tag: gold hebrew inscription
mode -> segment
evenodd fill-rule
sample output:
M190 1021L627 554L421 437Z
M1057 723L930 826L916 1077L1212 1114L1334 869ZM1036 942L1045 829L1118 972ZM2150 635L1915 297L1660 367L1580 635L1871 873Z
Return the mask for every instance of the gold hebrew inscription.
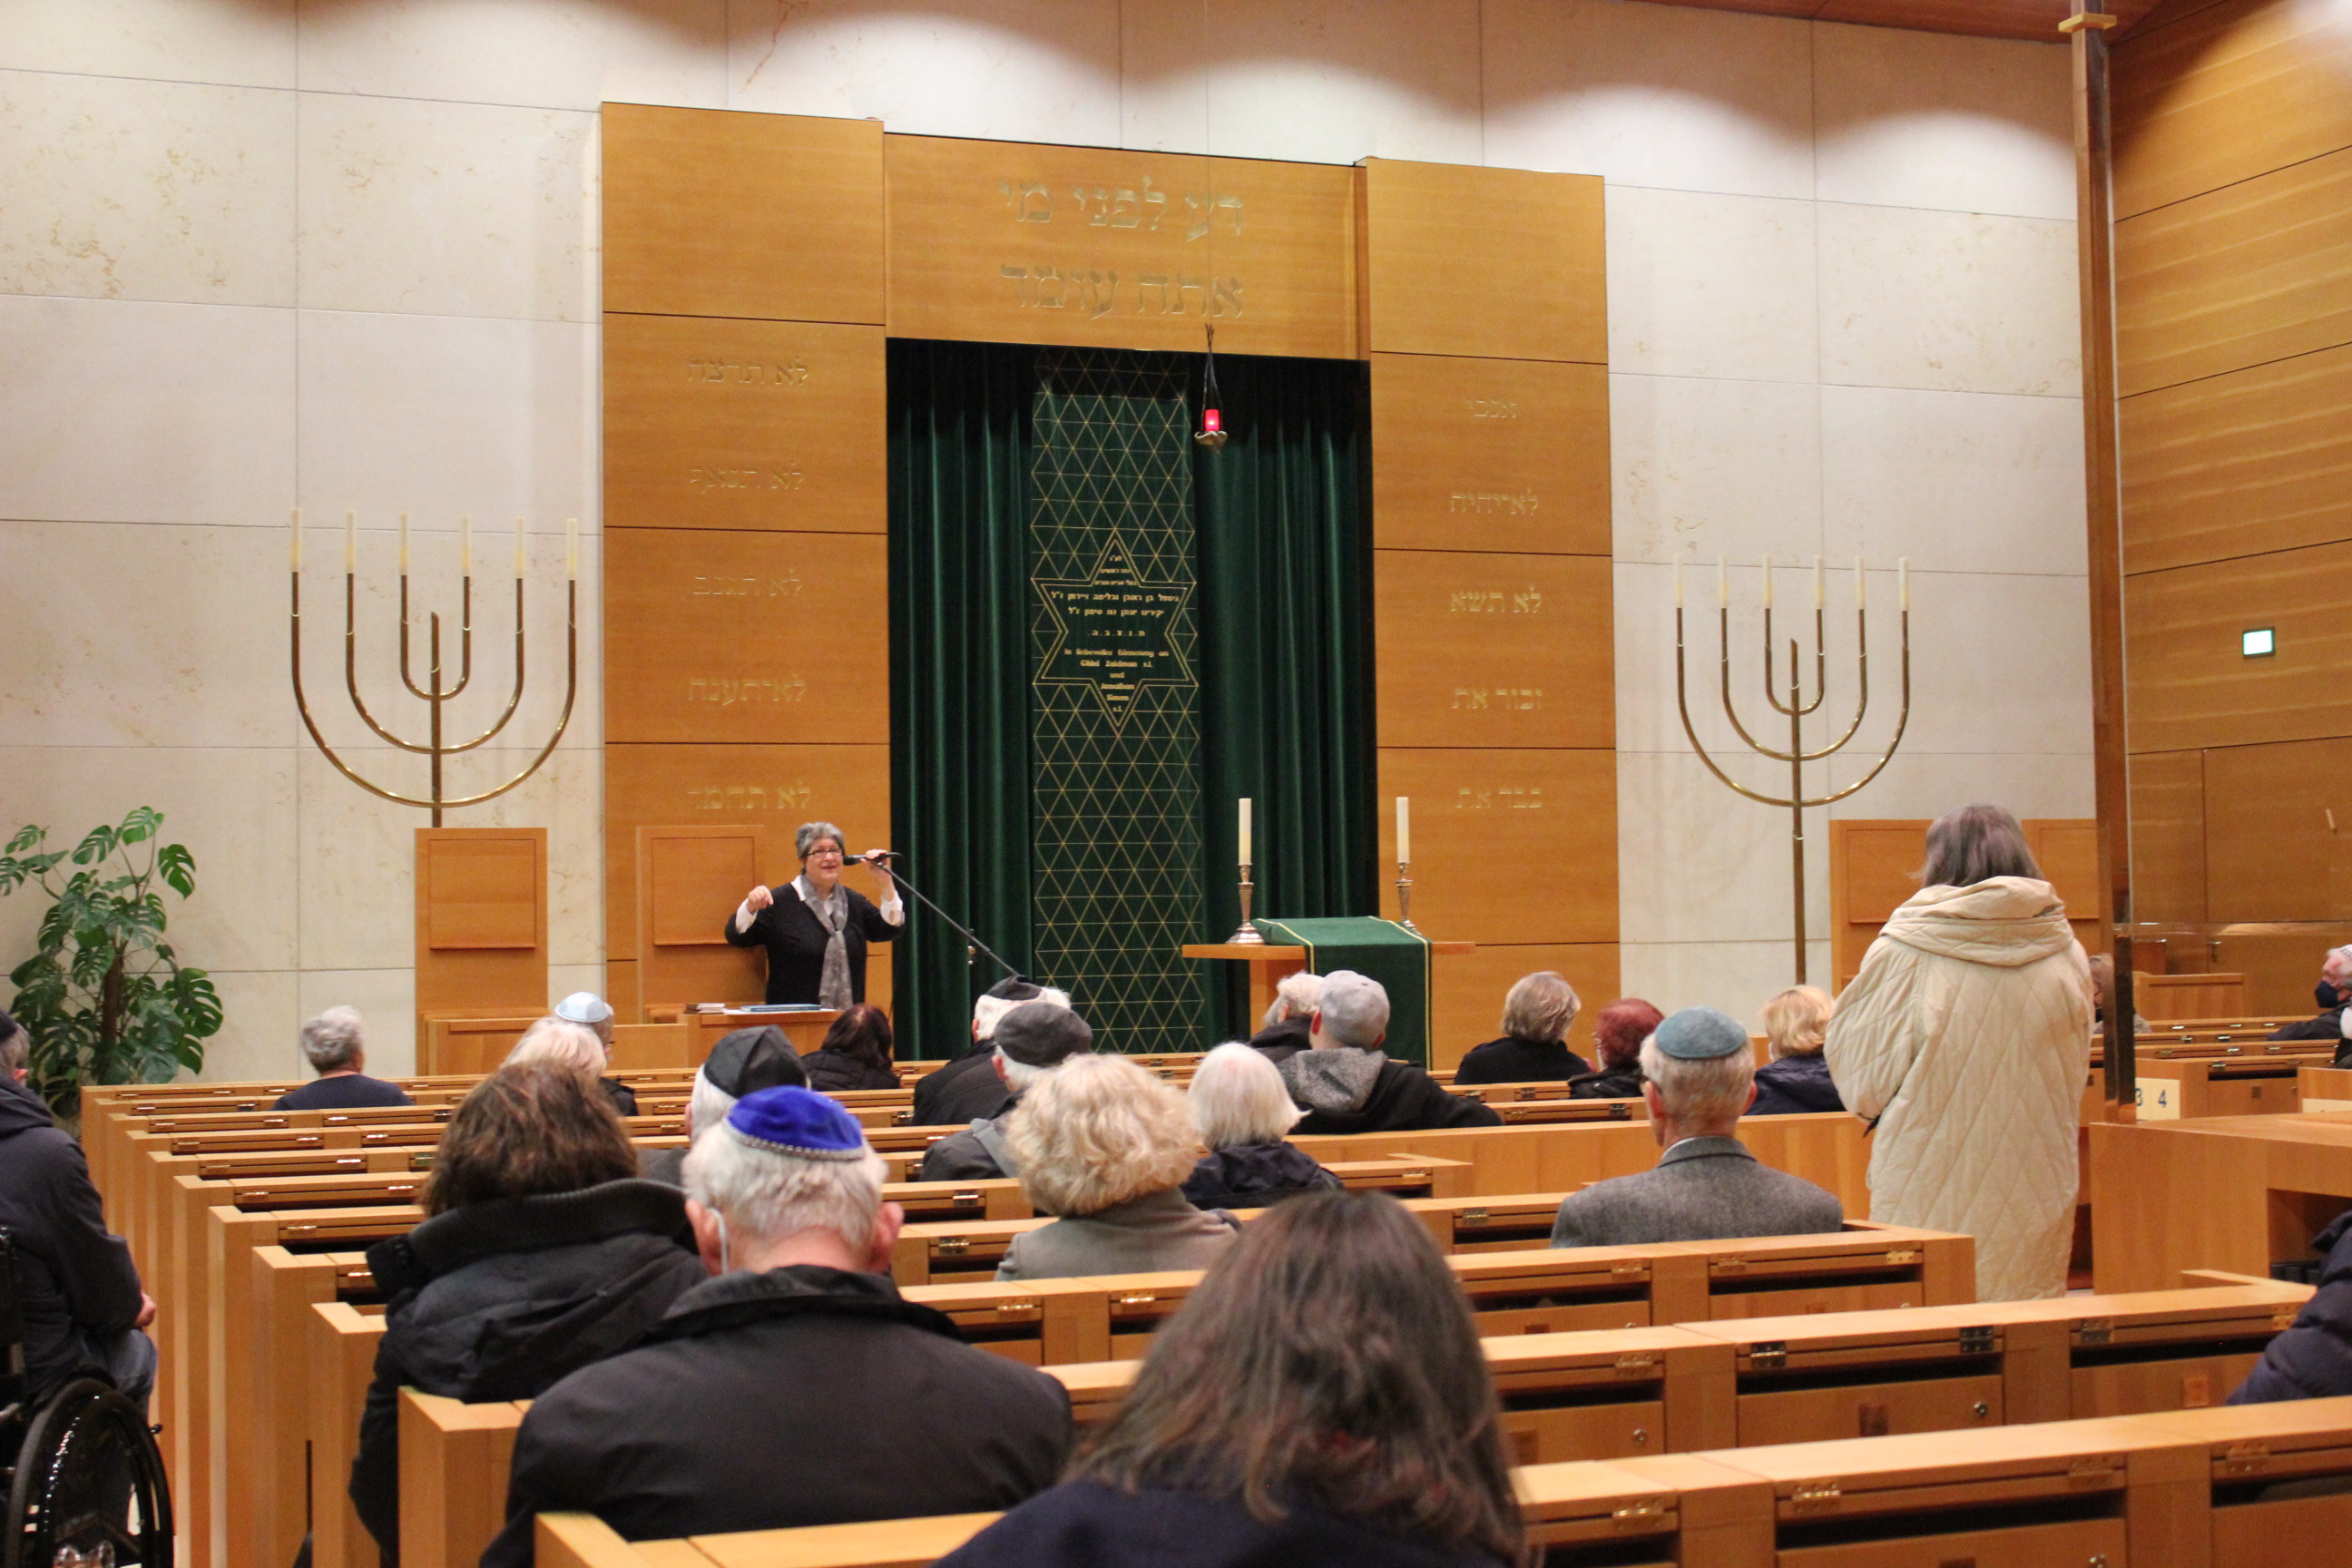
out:
M1519 416L1518 401L1472 397L1465 400L1472 417L1486 419L1516 419Z
M1000 263L997 275L1013 286L1014 302L1019 309L1077 311L1092 321L1123 309L1129 314L1189 315L1205 318L1239 317L1244 313L1244 282L1237 277L1213 279L1181 273L1139 273L1125 278L1115 268Z
M752 468L697 467L688 469L687 488L701 493L722 490L782 491L801 489L805 477L796 463L787 461L765 467Z
M686 361L688 381L699 385L720 384L742 386L799 387L808 384L809 373L805 361L796 357L790 360L763 362L690 358Z
M1079 183L1067 189L1076 219L1092 227L1157 232L1171 212L1171 193L1158 188L1148 174L1139 185ZM1238 237L1243 232L1244 198L1232 193L1198 192L1180 194L1184 210L1183 237L1188 243L1208 237L1217 214L1229 214L1232 233ZM998 180L996 192L1009 217L1016 223L1050 224L1054 219L1054 189L1045 182Z
M1543 789L1539 786L1521 787L1463 786L1457 790L1454 804L1455 810L1536 810L1544 808Z
M803 700L808 689L805 680L797 674L782 677L743 677L723 676L696 677L688 679L688 702L707 702L724 707L750 704L775 706L795 704Z
M789 569L782 575L722 575L698 574L693 577L689 597L786 597L799 595L804 584L795 570Z
M689 810L737 814L774 810L797 815L806 814L814 799L814 791L804 782L772 785L744 784L688 786L685 792Z
M1530 489L1519 491L1503 492L1474 490L1454 490L1450 493L1449 510L1454 514L1532 516L1539 508L1537 491Z
M1457 711L1535 711L1542 707L1543 689L1539 688L1507 687L1457 687L1453 689L1451 710Z
M1533 584L1523 589L1507 591L1475 589L1451 591L1449 595L1448 613L1501 615L1538 615L1543 610L1543 595Z

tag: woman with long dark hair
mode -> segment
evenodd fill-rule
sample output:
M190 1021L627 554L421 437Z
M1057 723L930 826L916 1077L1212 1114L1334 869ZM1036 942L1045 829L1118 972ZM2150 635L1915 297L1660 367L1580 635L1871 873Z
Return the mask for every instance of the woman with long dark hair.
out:
M890 1017L880 1007L859 1003L843 1010L826 1034L819 1049L801 1060L811 1089L822 1092L834 1092L898 1089L900 1083L893 1066L895 1041Z
M1381 1194L1334 1192L1298 1196L1266 1213L1212 1269L1152 1345L1126 1402L1084 1447L1061 1485L1020 1506L939 1563L938 1568L1226 1568L1272 1562L1294 1568L1465 1568L1519 1561L1525 1548L1490 1376L1464 1295L1424 1229L1402 1205Z

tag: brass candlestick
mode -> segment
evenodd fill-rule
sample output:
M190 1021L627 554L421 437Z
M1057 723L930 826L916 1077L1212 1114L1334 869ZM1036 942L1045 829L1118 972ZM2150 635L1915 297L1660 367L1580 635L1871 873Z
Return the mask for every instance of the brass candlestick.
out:
M1905 563L1899 603L1902 709L1893 739L1868 773L1849 787L1816 797L1805 796L1801 769L1805 763L1825 759L1841 752L1856 735L1869 705L1867 622L1862 562L1855 562L1859 697L1852 721L1832 743L1809 752L1802 744L1801 722L1822 707L1826 694L1825 616L1817 584L1814 621L1814 697L1805 701L1799 642L1788 639L1789 677L1785 701L1775 689L1769 560L1767 556L1763 629L1763 686L1771 710L1790 721L1790 745L1785 752L1762 744L1747 731L1732 700L1727 586L1719 586L1720 701L1739 740L1759 755L1790 765L1790 795L1779 799L1732 781L1700 742L1691 720L1685 690L1684 616L1679 563L1676 568L1675 644L1678 706L1685 732L1704 763L1719 781L1743 797L1790 811L1795 983L1805 984L1808 972L1803 810L1850 797L1874 781L1890 762L1906 732L1911 703L1907 567Z
M1410 895L1412 883L1409 874L1410 862L1401 860L1398 864L1399 874L1396 884L1399 896L1400 914L1399 925L1406 931L1421 934L1410 917Z
M430 810L432 826L442 826L444 810L482 804L511 791L533 774L551 754L567 728L576 698L578 675L576 565L567 565L567 689L562 714L538 753L512 777L488 790L457 798L446 795L445 758L478 748L501 732L517 710L525 682L524 571L519 532L514 583L513 688L498 720L470 739L452 742L445 734L443 708L466 689L472 678L470 561L462 575L458 668L454 684L444 685L441 615L428 616L428 668L425 684L420 686L412 672L409 615L410 588L404 516L403 555L400 570L400 675L406 691L427 704L427 739L422 742L404 740L373 717L359 691L356 679L355 541L346 543L344 669L350 702L371 732L398 750L429 758L428 793L420 799L381 786L355 772L325 741L307 702L302 672L300 524L297 516L294 565L290 574L291 671L295 700L307 731L329 762L348 779L382 799ZM576 563L575 546L567 545L568 559Z
M1230 945L1264 945L1265 939L1255 927L1252 919L1254 884L1251 879L1252 866L1246 862L1240 864L1239 899L1242 920L1239 928L1228 940Z

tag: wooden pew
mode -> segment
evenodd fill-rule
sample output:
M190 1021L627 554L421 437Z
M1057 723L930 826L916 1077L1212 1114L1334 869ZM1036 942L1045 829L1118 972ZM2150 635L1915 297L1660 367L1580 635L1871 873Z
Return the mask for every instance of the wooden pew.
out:
M2336 1068L2326 1066L2305 1065L2298 1068L2298 1110L2315 1114L2352 1111L2352 1070Z
M2309 1063L2329 1058L2286 1056L2250 1058L2181 1056L2147 1059L2138 1064L2137 1119L2146 1121L2224 1116L2296 1113L2303 1108L2298 1074Z
M309 1470L310 1524L312 1544L312 1568L379 1568L379 1552L350 1502L347 1489L365 1393L371 1383L375 1354L383 1331L383 1317L339 1301L315 1306L306 1324L308 1346Z
M516 1430L530 1401L469 1405L406 1388L400 1394L400 1557L404 1568L472 1568L504 1523L511 1458Z

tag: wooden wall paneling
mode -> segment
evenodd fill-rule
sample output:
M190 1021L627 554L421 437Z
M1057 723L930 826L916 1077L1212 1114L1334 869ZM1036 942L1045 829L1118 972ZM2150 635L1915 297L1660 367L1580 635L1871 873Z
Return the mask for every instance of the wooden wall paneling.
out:
M1383 747L1379 751L1380 865L1394 866L1393 796L1412 798L1415 924L1433 939L1496 943L1606 943L1617 941L1617 838L1613 750L1412 749ZM1383 869L1381 913L1397 917L1393 872Z
M885 384L883 333L878 326L612 313L604 317L605 526L784 530L881 535L886 529Z
M1470 1047L1499 1037L1504 1000L1511 985L1525 974L1548 970L1560 973L1575 990L1583 1006L1568 1037L1570 1048L1598 1066L1591 1042L1592 1022L1601 1008L1621 995L1620 948L1615 943L1483 945L1471 953L1433 961L1434 1030L1430 1066L1437 1068L1454 1066Z
M2352 346L2335 348L2131 397L2121 406L2126 570L2136 573L2352 539Z
M2225 0L2117 42L2114 57L2115 211L2120 219L2352 145L2352 34L2323 7L2292 0Z
M2126 654L2131 678L2130 744L2135 752L2257 744L2352 733L2352 692L2342 674L2352 659L2352 620L2342 608L2352 596L2352 541L2138 574L2126 580ZM2244 658L2242 633L2261 626L2276 630L2276 653L2267 657ZM2209 805L2221 798L2209 776Z
M1601 178L1373 158L1365 163L1364 283L1368 322L1367 351L1605 363L1608 357Z
M2352 739L2334 738L2292 743L2214 749L2204 757L2205 840L2208 920L2216 922L2352 919L2352 857L2344 850L2343 837L2352 835ZM2327 818L2331 811L2339 832L2331 833Z
M2131 820L2135 905L2139 921L2202 923L2207 920L2203 752L2145 752L2131 758Z
M2123 396L2352 342L2352 147L2132 217L2116 226L2119 384Z
M2098 825L2095 819L2026 819L2021 824L2037 864L2069 913L2071 929L2088 952L2105 952L2111 944L2101 939Z
M1841 990L1857 972L1869 945L1893 910L1919 889L1916 875L1924 857L1927 819L1832 819L1829 824L1832 921L1832 990Z
M415 976L417 1047L421 1061L430 1018L542 1013L548 1005L547 885L547 828L421 828L415 830Z
M1214 279L1238 281L1240 310L1216 319L1219 350L1243 353L1345 359L1360 358L1357 169L1342 165L1214 158L1208 160L1212 188L1219 199L1236 195L1244 202L1232 228L1221 219L1235 210L1221 207L1206 238Z
M884 319L885 223L882 126L877 121L605 103L603 113L604 300L613 311L879 324Z
M2314 990L2328 949L2352 942L2352 921L2340 926L2316 931L2272 932L2253 931L2214 937L2210 963L2213 971L2244 975L2245 1012L2256 1016L2287 1016L2312 1011L2317 1006Z
M1612 573L1607 557L1380 550L1375 552L1376 683L1379 738L1382 746L1556 746L1606 749L1614 745Z
M767 824L694 826L641 826L635 832L635 968L640 997L639 1012L658 1005L707 1002L755 1003L764 999L764 966L760 953L727 943L721 926L752 885L774 885L792 874L773 847L774 833Z
M1603 364L1381 353L1370 356L1375 545L1391 548L1549 552L1609 556L1612 550L1608 373Z
M887 742L889 725L887 542L884 536L608 528L605 536L606 618L605 737L608 742Z

